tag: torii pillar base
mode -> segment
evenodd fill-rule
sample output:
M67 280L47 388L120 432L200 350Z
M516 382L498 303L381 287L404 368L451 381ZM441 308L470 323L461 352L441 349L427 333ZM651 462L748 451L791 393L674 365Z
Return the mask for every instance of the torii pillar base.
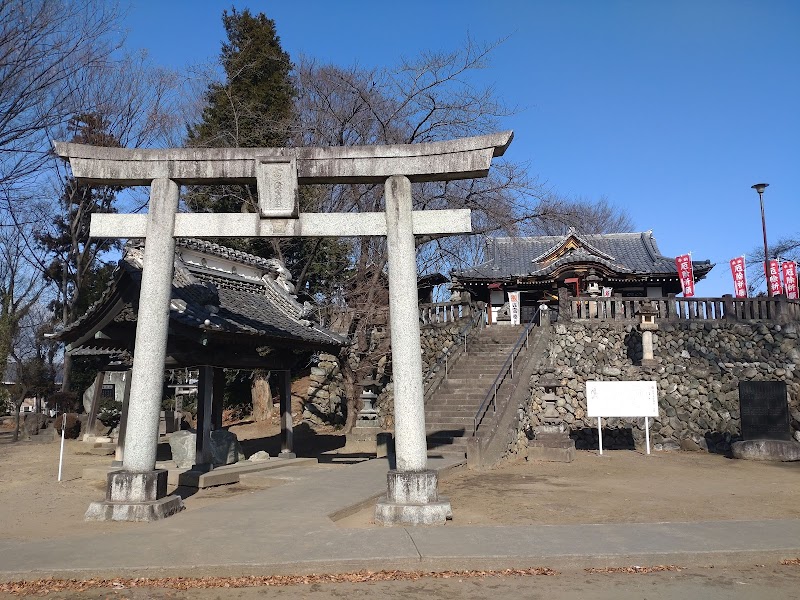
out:
M436 471L428 470L418 472L390 470L387 475L388 490L387 496L379 500L375 509L375 522L385 526L398 525L442 525L452 517L452 509L448 498L438 496L438 475Z
M165 518L184 509L183 502L178 495L166 495L168 471L162 469L141 473L134 473L126 471L114 471L109 473L106 500L91 503L85 515L85 520L96 521L153 521Z

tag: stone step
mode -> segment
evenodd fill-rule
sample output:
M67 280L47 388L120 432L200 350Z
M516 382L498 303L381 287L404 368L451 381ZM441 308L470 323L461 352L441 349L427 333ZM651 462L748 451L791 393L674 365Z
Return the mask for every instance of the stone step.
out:
M474 386L479 391L469 391L465 388L461 388L448 390L442 390L435 394L430 399L427 406L434 406L439 402L451 404L454 401L466 404L473 402L477 406L488 394L493 388L489 385ZM506 392L502 385L498 390L498 397L506 396Z
M436 419L426 420L426 431L451 431L456 433L473 427L474 420L473 416L467 417L462 417L438 418Z
M503 367L503 363L499 362L495 364L485 364L478 362L473 363L460 363L451 369L447 369L447 377L464 377L462 376L478 373L482 373L486 375L490 373L499 373L501 368Z
M450 377L442 382L440 388L451 389L456 388L459 386L466 386L474 390L476 385L488 388L494 381L497 375L481 375L480 374L470 377Z
M446 452L466 452L467 444L467 437L458 437L460 438L448 439L432 439L430 437L427 441L427 447L429 451L434 450Z
M467 407L465 406L458 409L448 410L438 410L426 411L425 416L427 422L439 421L440 419L459 418L466 418L470 417L469 413L474 414L477 410L477 406L471 407Z
M426 406L426 414L433 412L447 411L449 412L454 411L477 410L484 398L483 396L473 398L455 397L450 398L446 397L430 401Z

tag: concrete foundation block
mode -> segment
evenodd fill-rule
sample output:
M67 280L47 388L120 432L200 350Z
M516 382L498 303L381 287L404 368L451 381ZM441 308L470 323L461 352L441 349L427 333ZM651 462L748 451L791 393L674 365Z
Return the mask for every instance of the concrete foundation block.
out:
M574 444L570 447L556 448L541 446L528 447L527 461L536 461L559 462L570 463L575 459L576 450Z
M172 495L150 502L129 503L104 501L91 503L85 515L85 521L119 521L150 522L168 517L184 509L182 498Z
M113 471L108 473L106 500L92 503L84 516L86 520L141 521L151 521L167 517L183 509L183 502L179 496L166 496L168 472L164 470L155 470L141 473L124 471Z
M387 483L388 487L387 496L383 498L376 504L375 515L376 522L385 525L424 525L443 524L447 518L452 518L452 510L449 500L438 495L438 475L436 471L426 470L417 472L390 470L387 475Z
M466 458L467 460L467 468L471 470L479 470L483 468L484 464L482 444L480 439L476 437L472 437L467 440Z
M576 456L575 443L565 432L559 433L552 432L546 433L537 432L535 439L529 440L528 445L527 460L530 461L536 460L554 462L572 462Z
M443 525L448 518L452 518L452 510L449 500L442 497L439 501L421 505L403 504L385 501L380 501L376 504L375 515L375 521L385 526L400 525Z
M387 480L388 488L387 497L389 501L405 504L424 504L438 501L438 474L432 470L413 472L390 470L387 474Z
M168 474L166 470L158 470L142 473L129 472L121 470L109 472L107 476L107 485L106 500L113 502L145 502L152 501L166 496Z

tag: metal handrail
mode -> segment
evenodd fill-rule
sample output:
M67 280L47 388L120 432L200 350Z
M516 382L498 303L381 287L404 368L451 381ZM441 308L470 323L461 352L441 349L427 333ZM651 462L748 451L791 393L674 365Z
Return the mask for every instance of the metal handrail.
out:
M500 370L492 385L483 401L479 407L474 417L473 437L477 432L478 428L482 422L488 410L490 403L493 409L493 413L496 413L496 404L497 392L508 374L513 379L514 360L521 350L523 345L527 350L530 332L535 325L535 321L540 312L540 308L537 308L518 339Z
M482 330L484 323L484 312L475 306L473 316L465 326L458 332L458 336L463 338L464 344L463 352L467 355L467 343L469 332L477 327ZM449 370L448 359L451 352L451 348L447 348L444 353L429 369L426 379L431 380L438 371L444 361L445 368L445 379L447 379Z

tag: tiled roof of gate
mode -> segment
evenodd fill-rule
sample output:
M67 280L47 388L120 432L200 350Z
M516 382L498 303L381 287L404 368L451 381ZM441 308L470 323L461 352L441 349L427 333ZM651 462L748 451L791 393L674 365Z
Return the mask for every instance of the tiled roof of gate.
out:
M518 277L545 277L558 267L572 262L585 264L592 262L603 265L620 273L677 276L677 269L673 257L662 256L651 230L644 232L582 235L571 231L564 235L513 238L509 237L492 238L487 241L486 253L489 259L476 267L454 272L454 276L461 280L497 280ZM539 262L566 243L570 237L574 237L579 246L549 263ZM696 276L704 276L713 266L712 262L695 260L693 264Z
M311 307L302 305L274 279L274 261L262 258L199 240L181 240L179 246L263 269L264 275L260 281L227 272L186 264L176 254L171 297L170 319L176 322L214 333L229 333L267 337L265 344L272 340L285 343L294 341L324 347L339 346L346 342L344 338L314 323ZM62 330L58 336L66 341L78 339L104 309L116 300L122 278L129 277L139 289L141 282L141 259L143 246L139 243L128 244L111 281L99 300L88 309L86 314ZM129 303L116 317L115 321L135 321L135 312Z

